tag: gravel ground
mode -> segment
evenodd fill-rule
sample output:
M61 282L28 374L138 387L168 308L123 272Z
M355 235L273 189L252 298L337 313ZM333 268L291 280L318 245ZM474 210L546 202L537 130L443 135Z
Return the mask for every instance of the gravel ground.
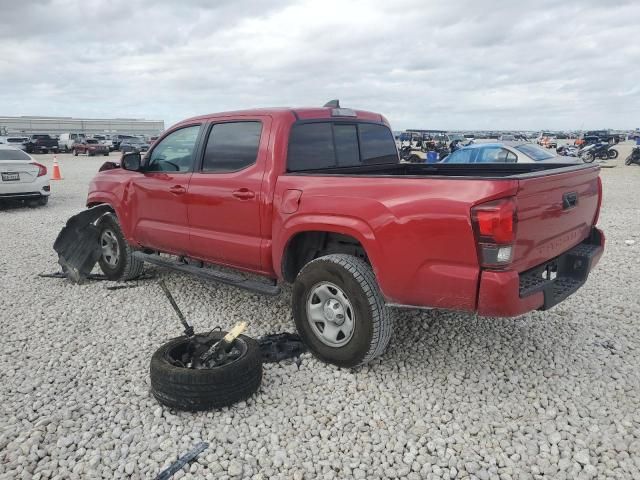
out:
M640 304L635 290L640 276L640 211L636 197L640 183L640 167L625 167L619 159L616 168L602 170L605 196L600 222L607 235L607 252L583 289L549 312L536 312L514 319L492 319L448 312L398 312L397 329L389 350L381 360L359 371L340 370L305 355L299 371L291 361L267 366L261 392L246 402L222 411L194 414L177 412L161 407L149 393L148 362L154 349L181 330L159 287L149 280L134 288L108 292L103 281L77 286L58 279L37 278L38 273L58 270L51 244L67 218L82 209L89 180L104 159L60 155L64 181L54 183L50 205L38 209L16 208L0 210L0 300L2 347L0 357L0 478L151 478L202 439L211 443L209 449L174 478L330 479L335 478L477 478L481 479L576 478L640 478ZM293 329L288 292L273 300L229 287L204 283L179 274L161 273L191 321L201 330L217 325L227 329L239 319L250 319L249 335ZM37 157L51 167L51 155ZM624 159L631 146L620 146Z

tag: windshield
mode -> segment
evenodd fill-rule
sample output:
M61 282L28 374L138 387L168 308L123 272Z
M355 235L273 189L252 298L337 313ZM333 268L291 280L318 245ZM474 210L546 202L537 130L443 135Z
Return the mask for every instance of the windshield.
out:
M123 141L124 143L137 144L142 144L143 142L143 141L137 138L131 138Z
M30 160L29 156L21 150L10 148L12 149L6 148L8 149L0 149L0 160Z
M556 157L552 154L535 145L531 144L526 144L524 145L520 145L513 147L517 150L523 153L529 157L536 161L548 160Z

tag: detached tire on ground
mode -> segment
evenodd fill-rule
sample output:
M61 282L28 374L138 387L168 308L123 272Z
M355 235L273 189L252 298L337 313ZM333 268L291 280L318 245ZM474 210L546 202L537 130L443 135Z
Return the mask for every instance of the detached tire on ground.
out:
M150 365L151 389L153 395L161 403L175 409L195 411L220 408L234 404L249 397L260 388L262 377L262 358L258 343L250 337L240 335L236 340L236 344L241 351L241 355L230 363L210 369L193 369L176 366L170 359L181 349L185 349L188 343L187 338L183 336L172 340L161 347L154 353ZM207 338L214 342L222 338L227 332L214 332Z
M125 281L134 279L141 275L144 267L144 263L134 257L133 252L123 234L115 214L106 214L98 221L100 247L102 251L101 255L98 261L100 267L105 276L110 280L115 281Z
M315 259L305 265L298 275L293 287L292 298L293 313L298 333L314 355L324 361L342 367L355 367L370 362L384 352L390 340L393 328L393 322L378 286L372 269L364 260L348 254L332 254Z

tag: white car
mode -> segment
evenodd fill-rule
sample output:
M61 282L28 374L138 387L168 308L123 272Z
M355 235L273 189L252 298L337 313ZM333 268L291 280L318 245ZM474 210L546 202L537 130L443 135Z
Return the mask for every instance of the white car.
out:
M29 139L27 137L15 136L8 136L6 137L0 137L0 144L4 144L14 146L21 149L26 151L26 145Z
M0 143L0 200L8 199L28 201L29 206L46 205L50 194L50 180L46 166L38 163L27 153L18 148Z

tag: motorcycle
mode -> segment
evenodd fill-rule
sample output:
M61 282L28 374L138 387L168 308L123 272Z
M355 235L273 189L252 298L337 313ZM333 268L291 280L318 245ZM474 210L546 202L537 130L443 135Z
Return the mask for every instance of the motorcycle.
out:
M602 160L614 159L618 157L618 151L612 147L609 143L601 142L602 143L592 144L587 146L583 148L579 151L578 156L582 159L584 163L592 163L596 159L604 159Z
M640 145L633 147L631 154L627 157L625 161L625 165L631 165L633 164L640 165Z
M561 156L576 157L578 157L579 149L579 148L573 145L561 145L556 148L556 153Z

